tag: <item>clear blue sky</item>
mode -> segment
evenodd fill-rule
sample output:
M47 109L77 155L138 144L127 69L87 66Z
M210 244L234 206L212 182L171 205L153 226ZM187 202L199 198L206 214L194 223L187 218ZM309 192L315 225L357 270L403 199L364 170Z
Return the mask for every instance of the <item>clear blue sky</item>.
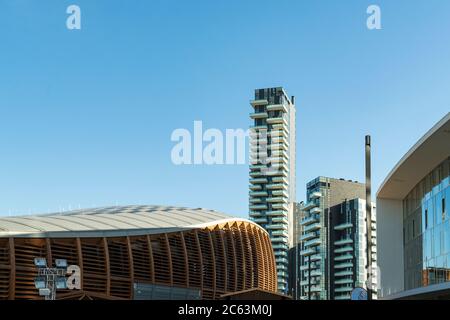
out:
M305 183L319 175L364 181L364 134L373 135L373 169L375 190L398 160L427 130L450 110L450 1L371 0L213 1L156 0L148 1L78 0L66 1L0 0L0 215L38 213L71 208L123 204L160 204L210 208L246 217L248 202L248 166L174 166L170 159L172 131L177 128L192 128L194 120L202 120L206 128L247 128L250 123L248 116L254 88L281 86L297 98L298 161L297 168L298 200L304 199ZM373 3L382 6L382 31L369 31L366 27L366 8ZM80 5L82 12L82 31L66 30L66 7L71 4Z

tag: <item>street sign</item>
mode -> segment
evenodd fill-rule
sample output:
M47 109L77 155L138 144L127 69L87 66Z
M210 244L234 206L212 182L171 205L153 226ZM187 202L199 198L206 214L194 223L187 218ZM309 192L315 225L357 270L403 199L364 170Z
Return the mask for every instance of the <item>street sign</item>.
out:
M353 290L351 294L351 300L356 300L360 301L363 300L368 300L368 296L367 292L364 288L358 287L354 289Z

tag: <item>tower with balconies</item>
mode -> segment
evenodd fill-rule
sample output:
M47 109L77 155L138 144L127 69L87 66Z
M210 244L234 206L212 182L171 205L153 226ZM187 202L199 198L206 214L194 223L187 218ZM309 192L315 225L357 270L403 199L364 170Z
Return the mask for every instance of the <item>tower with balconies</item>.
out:
M318 177L307 184L307 201L301 207L298 215L300 228L299 236L300 258L299 271L300 277L298 290L302 299L320 300L329 299L350 299L351 291L356 287L365 287L367 278L366 235L365 185L355 181L322 177ZM376 229L375 214L372 216L372 237L373 269L376 269ZM376 285L376 275L371 281Z
M255 98L251 102L254 111L249 115L253 121L250 132L250 159L249 214L252 220L267 230L270 235L277 265L278 287L280 292L287 293L288 277L288 252L293 243L293 215L296 187L295 183L296 137L295 118L296 114L294 97L290 98L282 87L259 89L255 90Z

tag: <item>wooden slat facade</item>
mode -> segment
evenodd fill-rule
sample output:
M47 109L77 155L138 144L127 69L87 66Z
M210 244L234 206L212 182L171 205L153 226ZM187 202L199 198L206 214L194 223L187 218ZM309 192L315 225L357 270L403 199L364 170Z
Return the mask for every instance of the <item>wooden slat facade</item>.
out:
M25 299L42 300L34 286L34 279L37 273L34 263L34 257L47 257L53 263L54 259L67 259L69 264L79 265L82 273L82 291L62 290L57 291L57 299L78 299L84 297L93 297L105 299L133 299L133 286L135 282L200 289L203 299L216 299L224 294L255 288L277 292L277 283L275 259L268 234L259 227L246 221L233 221L205 228L169 233L124 237L78 238L0 238L0 299Z

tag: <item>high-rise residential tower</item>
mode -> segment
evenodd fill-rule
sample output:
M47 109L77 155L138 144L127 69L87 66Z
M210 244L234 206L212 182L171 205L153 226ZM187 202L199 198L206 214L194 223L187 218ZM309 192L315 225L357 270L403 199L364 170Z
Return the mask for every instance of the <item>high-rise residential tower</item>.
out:
M250 102L255 111L249 115L254 122L250 132L250 177L249 212L251 219L268 231L271 239L276 259L279 291L286 293L288 289L288 249L293 246L293 217L296 188L295 180L296 174L295 170L296 154L296 113L294 97L289 97L282 87L259 89L255 90L255 98Z
M365 188L364 184L349 180L318 177L307 184L307 202L297 207L296 215L299 239L296 239L299 247L298 256L298 269L299 278L293 291L297 298L317 300L331 299L335 300L349 299L353 289L357 287L367 288L367 240ZM371 235L372 239L372 267L370 283L372 289L377 285L376 255L376 220L375 210L373 206L372 211ZM376 298L376 292L372 297Z

